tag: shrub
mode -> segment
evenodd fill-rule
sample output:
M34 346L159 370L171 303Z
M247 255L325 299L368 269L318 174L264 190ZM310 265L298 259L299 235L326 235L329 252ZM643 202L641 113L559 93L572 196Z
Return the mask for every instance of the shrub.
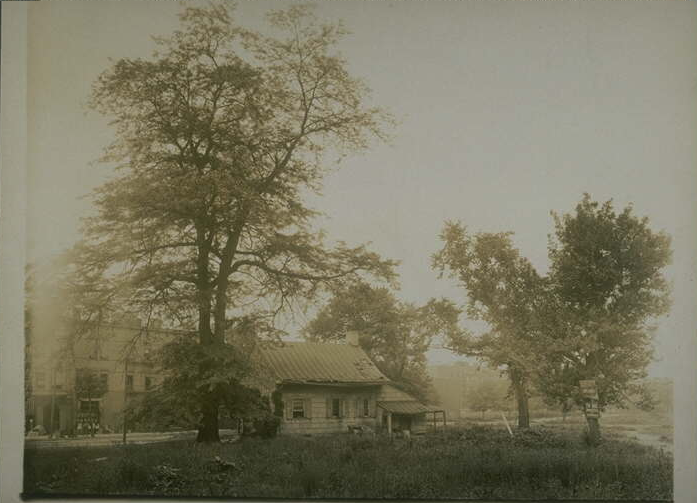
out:
M150 467L144 465L138 461L130 458L131 457L123 457L118 462L116 469L116 477L117 485L126 488L137 488L146 486L146 482L149 480Z
M267 415L263 417L254 419L253 424L254 433L262 438L272 438L277 435L280 425L280 418L274 415Z

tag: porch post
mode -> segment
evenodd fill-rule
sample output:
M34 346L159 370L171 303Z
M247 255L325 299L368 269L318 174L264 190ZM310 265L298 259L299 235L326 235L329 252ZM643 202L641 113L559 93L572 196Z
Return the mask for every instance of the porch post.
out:
M50 438L55 438L55 426L54 422L55 410L55 390L56 392L55 385L55 366L51 370L51 390L50 413L50 427L51 431L50 434Z
M388 435L391 436L392 434L392 413L388 411L387 414L387 427Z

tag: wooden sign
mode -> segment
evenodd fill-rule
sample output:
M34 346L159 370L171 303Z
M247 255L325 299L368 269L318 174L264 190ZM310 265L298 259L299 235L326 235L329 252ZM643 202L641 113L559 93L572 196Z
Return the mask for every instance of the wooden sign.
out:
M600 414L599 415L599 410L596 408L586 408L584 412L585 412L585 416L588 418L599 418Z
M579 383L581 391L582 396L586 399L597 400L598 398L597 388L595 380L580 380Z

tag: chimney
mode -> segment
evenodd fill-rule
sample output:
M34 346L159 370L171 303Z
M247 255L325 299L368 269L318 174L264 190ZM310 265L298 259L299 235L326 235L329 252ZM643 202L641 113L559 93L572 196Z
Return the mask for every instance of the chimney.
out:
M358 331L350 330L346 332L346 334L345 339L347 344L353 346L359 346L359 335Z

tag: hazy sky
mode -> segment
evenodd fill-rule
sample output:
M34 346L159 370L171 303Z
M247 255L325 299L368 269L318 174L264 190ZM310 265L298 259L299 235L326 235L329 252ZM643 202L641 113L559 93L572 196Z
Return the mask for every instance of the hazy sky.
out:
M696 141L697 63L692 56L697 43L694 9L677 2L340 1L318 2L318 15L329 20L343 19L351 33L339 45L354 75L362 77L373 90L372 99L399 118L391 143L347 159L326 179L322 197L312 199L312 205L328 215L317 222L333 238L356 244L369 241L382 256L401 260L401 298L418 303L442 294L463 303L465 294L449 280L439 280L430 267L430 257L440 246L438 235L445 219L461 219L472 231L515 231L514 242L542 273L547 269L547 235L553 230L549 211L571 212L585 191L598 201L613 198L619 208L633 202L636 214L649 216L654 229L666 231L673 236L674 264L667 272L675 287L672 316L661 320L657 338L659 361L651 367L654 375L672 375L681 340L694 334L694 218L697 213ZM109 64L109 58L148 57L154 47L149 35L166 34L177 26L178 2L76 1L32 2L29 7L28 142L28 254L30 258L47 258L75 242L80 216L89 212L89 201L78 199L109 176L111 168L93 163L113 135L106 119L85 108L92 82ZM236 15L241 25L263 28L263 13L281 2L240 2ZM432 362L451 361L450 355L436 351L431 354Z

